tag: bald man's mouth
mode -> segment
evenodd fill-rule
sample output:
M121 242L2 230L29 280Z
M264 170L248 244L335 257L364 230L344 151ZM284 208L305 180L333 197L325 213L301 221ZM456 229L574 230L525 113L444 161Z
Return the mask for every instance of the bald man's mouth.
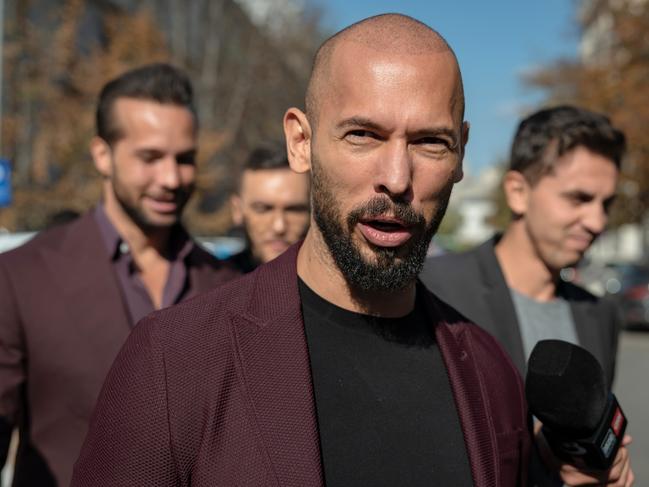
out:
M371 244L381 247L398 247L405 244L413 235L414 231L414 227L397 218L391 217L380 217L359 221L358 226L362 234Z

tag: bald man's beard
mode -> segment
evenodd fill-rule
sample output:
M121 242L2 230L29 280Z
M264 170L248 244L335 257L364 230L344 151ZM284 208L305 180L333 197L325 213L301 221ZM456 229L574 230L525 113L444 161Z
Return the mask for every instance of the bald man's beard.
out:
M414 282L423 266L431 239L436 232L445 213L451 193L452 184L440 195L439 204L428 224L423 215L416 212L409 203L382 195L374 197L355 208L343 219L331 181L322 169L320 163L312 154L312 208L314 220L335 263L352 289L374 292L392 292L403 289ZM373 260L367 260L352 237L354 229L360 221L386 214L391 214L413 229L413 236L401 247L380 247L368 244L373 256Z

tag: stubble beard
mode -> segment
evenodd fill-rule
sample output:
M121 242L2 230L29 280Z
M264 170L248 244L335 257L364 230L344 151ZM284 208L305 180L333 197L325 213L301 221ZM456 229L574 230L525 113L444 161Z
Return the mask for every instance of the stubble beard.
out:
M174 215L174 218L165 223L157 222L151 220L143 209L139 208L136 203L131 201L126 190L121 183L115 171L111 181L112 191L116 201L121 208L131 221L146 234L158 232L172 227L180 222L180 218L191 193L187 195L183 190L178 191L183 194L177 194L178 208Z
M430 222L426 224L424 216L416 212L409 203L384 195L374 197L354 209L343 219L334 194L331 190L332 184L328 176L324 173L318 160L312 155L312 208L314 220L336 265L351 288L366 292L393 292L404 289L415 281L423 266L431 239L436 232L445 213L451 193L452 185L440 195L439 204ZM413 235L405 245L406 253L400 248L370 246L374 257L373 261L366 259L352 238L353 230L359 221L387 213L396 217L414 229Z

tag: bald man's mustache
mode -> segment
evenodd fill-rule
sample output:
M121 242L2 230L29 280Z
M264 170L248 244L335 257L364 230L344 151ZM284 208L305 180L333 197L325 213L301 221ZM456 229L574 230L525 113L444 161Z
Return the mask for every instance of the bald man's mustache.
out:
M419 226L423 228L425 225L425 219L423 215L416 212L411 205L405 202L392 200L385 196L376 196L351 211L347 217L347 224L350 231L359 222L368 220L383 216L389 216L399 220L400 223L406 226Z

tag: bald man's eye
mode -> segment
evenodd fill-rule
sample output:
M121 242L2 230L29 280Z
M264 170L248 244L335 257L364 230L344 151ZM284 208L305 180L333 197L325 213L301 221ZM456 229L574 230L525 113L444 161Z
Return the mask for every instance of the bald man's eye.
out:
M410 142L416 149L437 157L442 156L453 150L453 145L451 141L441 137L434 137L423 137Z
M352 143L365 143L370 142L374 140L378 140L380 137L375 133L368 130L358 129L350 131L345 134L345 139Z

